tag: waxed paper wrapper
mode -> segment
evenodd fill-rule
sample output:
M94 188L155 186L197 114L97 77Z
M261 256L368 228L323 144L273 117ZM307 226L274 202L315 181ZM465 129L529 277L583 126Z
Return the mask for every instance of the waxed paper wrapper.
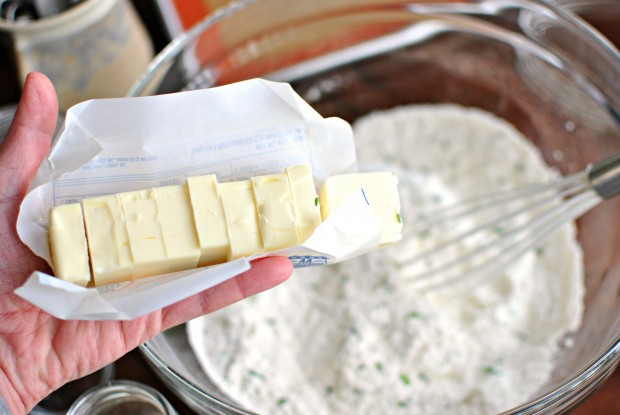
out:
M350 125L339 118L324 118L299 97L288 84L255 79L215 88L156 96L92 100L78 104L67 111L65 123L37 174L21 206L17 226L20 238L34 253L51 263L48 241L48 213L54 205L79 202L86 197L185 183L185 177L216 173L219 182L242 180L258 175L282 172L288 166L310 162L317 187L330 175L356 172L354 143ZM113 320L133 319L172 304L216 285L250 269L250 260L267 254L288 256L295 266L323 265L343 260L371 250L378 245L381 233L380 225L360 190L318 227L311 237L301 245L270 253L263 253L218 265L90 288L85 288L41 272L33 272L16 294L60 319Z

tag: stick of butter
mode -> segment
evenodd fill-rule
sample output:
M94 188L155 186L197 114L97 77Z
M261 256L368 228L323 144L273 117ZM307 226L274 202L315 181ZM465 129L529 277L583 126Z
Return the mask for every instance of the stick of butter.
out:
M130 249L126 222L119 195L115 194L98 197L84 199L82 203L94 283L100 285L128 280L132 278L134 265L133 258Z
M83 285L88 284L92 268L93 284L99 285L195 268L219 263L264 252L269 252L299 245L305 241L322 222L350 196L361 188L383 227L381 245L392 243L401 239L402 227L396 177L391 173L367 173L328 177L318 198L309 164L289 167L283 173L259 176L248 180L218 184L214 174L188 178L185 185L169 186L83 199L83 213L79 204L59 206L50 211L50 248L57 277Z
M158 187L153 189L157 207L158 217L161 226L167 259L167 272L175 272L190 269L197 267L201 252L196 233L193 213L186 186L180 185Z
M197 266L201 267L226 262L230 246L222 204L220 198L218 184L215 175L202 175L204 176L188 177L186 181L192 206L196 230L200 247L200 258Z
M252 185L250 180L234 182L224 183L219 185L222 204L230 243L230 247L227 260L231 260L262 252L263 248L259 226Z
M54 207L50 212L49 230L50 234L49 242L54 271L59 278L84 286L88 284L90 280L90 273L88 251L82 212L80 205L76 204L63 205Z
M153 189L120 193L121 204L125 215L129 240L129 245L134 262L134 267L131 278L136 278L167 273L169 268L162 227L158 217L157 205L155 199L155 194Z
M399 241L402 237L402 223L400 215L400 200L397 187L398 179L392 172L374 172L370 173L363 173L332 176L327 179L321 189L320 199L321 203L321 215L324 220L357 190L363 189L366 198L381 224L383 232L380 243L384 245Z
M310 166L307 164L285 168L293 201L294 208L297 219L299 238L301 243L305 242L312 234L317 227L321 224L321 216L319 204L319 199L316 190Z
M270 175L259 176L251 178L252 186L256 205L264 251L273 251L284 248L299 245L300 241L298 229L298 222L294 207L288 180L286 174L274 174Z

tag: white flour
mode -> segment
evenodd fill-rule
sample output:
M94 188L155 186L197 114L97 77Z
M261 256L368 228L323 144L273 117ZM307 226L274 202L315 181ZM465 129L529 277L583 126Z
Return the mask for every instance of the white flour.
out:
M320 415L355 414L494 414L526 401L548 380L562 337L579 326L582 312L583 282L582 258L573 226L564 227L498 279L459 301L439 295L425 296L413 289L405 274L391 264L405 250L417 249L444 237L433 233L410 243L409 247L397 246L334 266L301 269L284 285L188 324L191 343L206 372L235 400L262 414ZM398 166L414 173L415 184L401 177L401 193L404 221L414 221L421 210L485 190L516 187L548 179L551 173L535 149L511 126L483 112L450 106L422 106L401 108L368 116L354 126L360 165Z

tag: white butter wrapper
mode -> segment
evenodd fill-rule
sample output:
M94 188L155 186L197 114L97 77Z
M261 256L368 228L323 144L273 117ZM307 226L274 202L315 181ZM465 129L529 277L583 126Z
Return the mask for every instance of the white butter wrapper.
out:
M217 88L148 97L90 100L74 106L67 112L64 126L39 170L21 206L16 228L21 239L34 253L51 263L48 242L48 213L54 205L79 202L86 197L185 183L185 177L216 173L219 182L242 180L254 176L284 171L287 166L311 163L316 184L320 186L328 176L356 172L355 149L350 125L339 118L323 118L296 94L288 84L255 79ZM249 269L251 260L264 254L223 264L94 288L83 288L40 272L34 272L16 294L61 319L118 320L134 319L210 288ZM377 247L381 233L380 226L361 191L328 218L303 245L271 253L289 257L295 266L324 265L352 257Z

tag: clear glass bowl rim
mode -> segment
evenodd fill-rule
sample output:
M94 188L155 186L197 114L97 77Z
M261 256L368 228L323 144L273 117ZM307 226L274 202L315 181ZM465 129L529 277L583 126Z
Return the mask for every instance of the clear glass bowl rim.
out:
M542 394L530 401L500 414L501 415L523 415L540 414L552 408L565 409L586 398L603 383L620 363L620 332L608 346L582 368L552 390ZM234 0L228 4L213 11L190 29L177 36L157 55L130 89L127 96L139 96L158 71L176 58L186 46L195 40L208 28L229 16L260 0ZM167 381L176 387L182 386L183 390L201 401L213 402L219 408L225 408L241 415L250 415L255 414L226 401L201 389L202 388L170 366L157 351L155 339L148 341L140 346L140 351ZM567 10L562 10L559 6L540 0L515 1L515 3L529 3L543 8L567 25L577 29L600 46L610 62L617 62L618 66L610 69L620 73L620 53L606 38L584 20ZM620 108L616 109L620 114Z

